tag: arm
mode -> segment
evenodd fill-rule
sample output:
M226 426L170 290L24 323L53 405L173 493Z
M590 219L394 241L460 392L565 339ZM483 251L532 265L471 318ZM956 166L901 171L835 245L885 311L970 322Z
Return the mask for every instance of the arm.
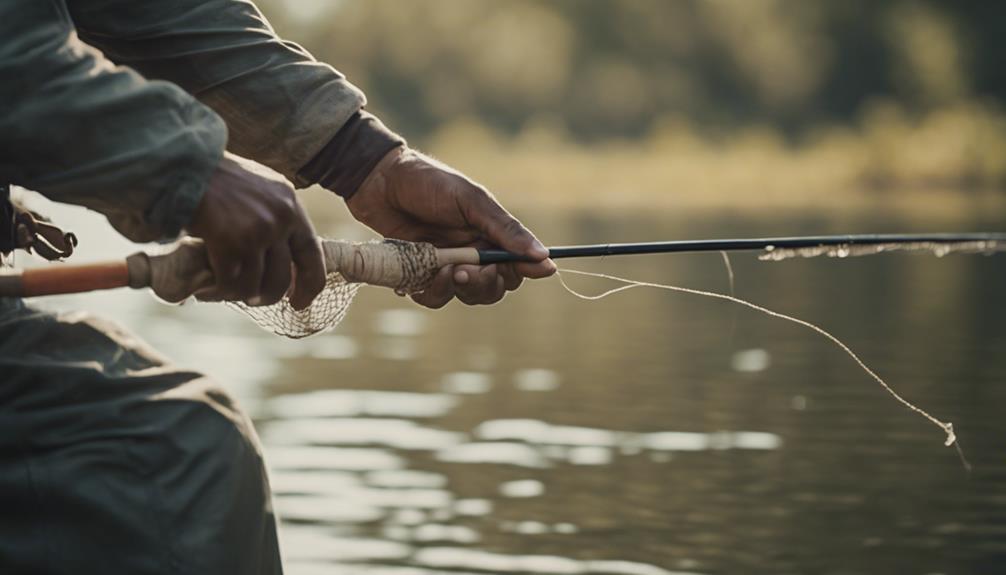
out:
M169 83L148 81L128 69L116 67L78 40L61 3L47 0L6 0L0 4L0 135L0 178L41 192L54 200L86 206L102 213L126 236L141 242L177 235L193 216L209 178L221 157L228 133L218 115Z
M315 182L324 174L317 170L312 179L299 173L336 135L352 117L355 122L343 134L360 131L359 111L365 103L364 95L332 67L318 62L297 45L279 39L253 3L237 0L71 0L69 9L83 40L99 48L115 62L133 67L146 77L167 80L185 89L221 116L229 128L229 151L269 166L302 188ZM375 162L401 139L377 151Z
M401 239L434 241L440 247L468 245L500 247L532 257L537 262L445 269L431 289L413 298L425 306L440 307L456 296L466 303L492 303L519 286L523 277L548 277L555 269L542 245L483 188L452 169L404 147L404 140L361 109L365 102L363 95L331 67L317 62L299 46L280 40L251 2L236 0L153 0L140 4L132 0L75 0L73 14L86 38L119 62L126 63L149 75L178 83L217 111L226 121L231 133L229 150L273 167L301 187L317 183L346 198L352 215L382 235Z
M61 2L50 0L6 0L0 3L0 138L0 179L34 189L57 201L82 205L103 213L125 235L136 242L175 237L183 227L205 240L217 283L207 296L268 304L281 298L291 283L291 261L299 277L291 299L296 307L304 307L320 290L325 280L321 255L311 227L288 184L257 175L229 159L222 159L228 132L217 114L171 83L147 80L128 69L115 67L100 54L79 41Z

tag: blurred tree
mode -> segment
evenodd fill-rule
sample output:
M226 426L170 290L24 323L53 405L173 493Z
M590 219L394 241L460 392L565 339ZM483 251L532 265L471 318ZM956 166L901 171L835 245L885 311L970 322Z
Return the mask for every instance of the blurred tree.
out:
M330 62L367 90L373 106L410 137L423 139L447 121L471 116L504 133L517 133L527 122L548 116L579 140L634 137L650 132L661 117L688 117L694 125L712 131L759 124L774 126L792 137L824 123L849 122L877 97L897 102L913 114L975 98L1001 98L1006 91L1002 62L1005 52L998 25L1006 16L1006 7L983 1L944 3L926 0L819 2L800 0L748 0L744 2L681 0L429 0L406 2L396 0L258 0L261 6L283 35L301 42L321 59Z

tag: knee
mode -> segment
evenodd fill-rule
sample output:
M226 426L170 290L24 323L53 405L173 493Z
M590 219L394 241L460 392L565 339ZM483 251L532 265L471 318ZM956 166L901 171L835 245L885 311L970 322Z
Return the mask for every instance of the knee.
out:
M251 420L238 406L235 400L212 380L203 378L159 396L154 401L157 421L154 425L157 431L151 442L160 447L152 452L162 458L157 465L170 477L187 477L192 487L200 487L192 491L194 496L215 494L236 489L253 489L263 497L269 495L260 445Z
M158 465L181 465L185 467L193 465L219 473L226 473L231 466L261 466L261 449L251 421L227 392L209 378L199 378L149 398L141 408L139 414L150 433L146 437L152 452L159 456Z
M139 449L138 457L147 462L151 480L160 493L162 518L166 532L171 534L179 558L186 563L197 561L202 572L257 572L263 561L271 561L270 549L276 549L275 524L268 481L259 443L251 422L228 394L211 382L200 382L187 389L155 400L158 421L154 424L155 433ZM262 549L263 556L253 560L257 566L254 570L237 569L233 564L241 555L235 550Z

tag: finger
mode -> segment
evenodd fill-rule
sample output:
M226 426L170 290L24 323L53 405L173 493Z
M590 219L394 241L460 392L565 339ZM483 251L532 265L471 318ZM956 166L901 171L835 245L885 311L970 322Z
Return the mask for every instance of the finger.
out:
M232 288L232 295L229 299L241 300L250 305L260 305L260 291L263 280L263 276L265 253L260 251L254 251L246 255L242 263L240 273L235 284Z
M506 288L505 281L502 276L497 276L497 283L492 302L490 303L496 303L504 298L508 290Z
M410 296L416 303L432 309L439 309L448 303L455 295L454 283L452 279L453 271L453 266L444 266L437 274L429 287L421 293L413 294Z
M525 278L540 279L548 277L554 274L557 270L556 264L550 259L546 259L540 262L517 262L513 264L516 273Z
M193 295L198 301L207 302L219 302L224 300L219 291L216 287L211 287L196 291Z
M493 264L486 266L464 265L455 266L453 278L458 299L469 305L493 303L498 300L496 296L497 284L503 280L498 272L498 266Z
M486 192L478 194L465 194L460 197L461 206L467 220L484 234L487 238L500 247L508 251L526 256L536 261L541 261L548 257L548 251L535 236L507 211L490 195Z
M326 272L324 260L320 245L308 222L307 226L294 234L289 241L290 256L295 268L296 278L290 298L290 303L295 310L303 310L315 299L325 286L326 280Z
M211 289L206 291L214 293L219 300L225 299L229 295L236 299L238 285L242 267L239 255L228 250L218 249L208 251L209 264L214 277L214 285Z
M289 290L292 278L292 266L290 249L288 243L281 243L268 250L265 256L265 265L258 305L270 305L279 301Z
M492 305L502 300L506 293L505 281L502 276L498 274L494 274L491 278L486 278L486 285L484 289L477 294L463 294L459 291L457 295L458 299L467 305Z
M517 272L513 264L500 264L498 268L499 275L503 278L506 291L513 291L519 288L524 278Z

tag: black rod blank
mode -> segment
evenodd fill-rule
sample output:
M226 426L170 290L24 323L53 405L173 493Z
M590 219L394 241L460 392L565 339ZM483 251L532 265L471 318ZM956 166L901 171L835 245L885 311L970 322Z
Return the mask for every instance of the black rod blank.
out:
M564 258L611 256L640 254L759 250L772 249L794 249L830 246L920 243L947 244L966 242L1006 242L1006 233L936 233L932 234L868 234L736 239L691 240L643 243L627 243L563 246L549 248L549 257L553 259ZM480 264L521 261L527 258L503 250L479 249Z

